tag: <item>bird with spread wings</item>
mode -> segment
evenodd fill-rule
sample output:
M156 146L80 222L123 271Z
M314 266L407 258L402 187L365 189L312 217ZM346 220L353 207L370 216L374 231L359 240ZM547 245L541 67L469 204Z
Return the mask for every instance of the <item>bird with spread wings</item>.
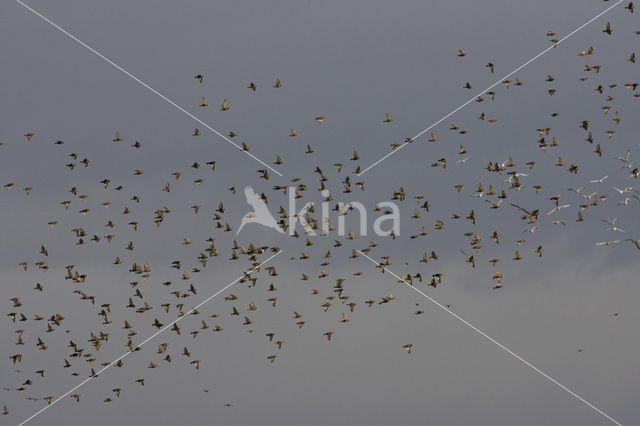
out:
M253 207L253 211L248 213L243 217L240 225L236 233L237 236L246 223L257 223L276 230L281 233L285 233L270 212L266 204L250 186L246 186L244 192L248 203Z

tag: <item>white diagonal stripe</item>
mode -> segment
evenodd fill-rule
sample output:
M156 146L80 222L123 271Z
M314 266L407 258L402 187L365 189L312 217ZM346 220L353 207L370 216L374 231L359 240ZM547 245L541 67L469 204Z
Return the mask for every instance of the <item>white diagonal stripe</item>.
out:
M481 330L474 325L455 313L427 294L410 284L404 279L394 273L389 269L373 259L361 251L356 251L378 266L382 268L411 288L436 305L470 328L496 345L503 350L553 383L609 420L618 426L622 426L622 424L564 385L517 354L504 345Z
M139 348L184 318L191 314L200 307L207 303L226 290L231 287L247 275L258 269L262 266L281 253L283 251L279 251L267 259L256 266L253 266L249 271L244 273L220 290L208 297L183 315L160 329L155 333L138 344L135 348ZM128 351L115 359L103 368L91 376L70 389L52 401L51 404L47 405L17 425L21 426L25 424L54 405L59 401L79 388L94 378L99 376L103 372L122 359L129 355L133 351Z
M43 15L20 0L15 1L24 7L61 32L99 57L138 83L151 92L158 96L171 105L201 125L217 135L233 146L246 154L279 176L284 176L268 164L240 146L218 131L155 89L129 72L107 57L87 44Z
M559 40L554 44L548 47L488 87L484 90L479 92L471 98L420 132L410 140L413 141L421 136L468 105L480 96L493 88L522 69L577 33L602 16L623 2L625 0L618 0L618 1L571 32ZM356 176L360 176L380 163L410 143L405 141L404 143L381 158L369 166Z

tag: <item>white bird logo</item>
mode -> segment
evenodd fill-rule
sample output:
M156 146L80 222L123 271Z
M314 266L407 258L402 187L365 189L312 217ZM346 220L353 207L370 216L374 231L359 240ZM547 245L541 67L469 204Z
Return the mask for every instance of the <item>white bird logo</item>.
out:
M281 233L285 233L272 215L264 201L255 192L251 186L246 186L244 192L248 203L253 207L253 211L245 214L237 231L236 234L237 236L246 223L257 223L276 230Z

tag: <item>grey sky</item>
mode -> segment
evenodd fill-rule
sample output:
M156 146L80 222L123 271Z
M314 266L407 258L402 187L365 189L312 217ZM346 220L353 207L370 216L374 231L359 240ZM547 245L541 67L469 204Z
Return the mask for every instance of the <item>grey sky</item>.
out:
M73 368L63 369L70 339L105 363L126 351L125 319L135 325L135 343L154 333L153 319L166 323L175 319L176 308L165 314L160 304L183 302L188 309L233 280L251 264L245 258L229 261L232 243L277 246L285 251L273 261L278 277L257 271L257 287L234 286L237 301L213 300L198 315L181 320L182 336L167 332L78 390L80 404L68 396L29 424L279 424L601 425L606 419L362 258L349 259L350 252L377 241L372 257L390 256L395 274L423 274L423 290L625 425L639 422L638 251L629 243L597 248L596 241L640 237L637 200L617 206L625 198L610 187L638 186L617 158L630 149L631 162L640 158L637 98L622 85L637 81L639 65L625 61L638 45L638 10L632 15L621 5L517 74L524 86L497 87L494 101L475 102L433 130L439 142L416 141L361 177L352 173L356 166L367 167L407 137L412 136L549 45L548 29L561 37L612 4L604 1L559 1L343 2L245 1L221 2L32 1L28 4L224 134L234 130L252 153L271 163L281 155L283 178L259 179L258 164L19 5L9 0L0 5L0 117L0 184L15 183L15 187L0 190L0 252L3 356L1 404L11 409L0 424L17 424L45 405L24 397L58 396L88 376L90 366L82 360L72 360ZM234 237L241 218L249 209L241 189L248 185L268 195L270 211L289 206L286 195L272 189L297 177L309 188L298 202L320 201L317 166L323 170L335 201L360 201L370 209L402 187L406 191L399 239L313 237L313 247L253 224ZM525 188L510 191L502 176L483 170L487 163L506 160L512 156ZM499 210L473 195L479 182L509 193ZM337 279L346 277L344 294L357 304L353 313L336 298L327 312L321 308ZM584 210L585 222L575 223L579 205L588 201L566 188L582 186L582 194L608 194L605 204ZM134 280L153 309L141 316L126 307ZM526 234L527 225L510 203L541 210L536 232ZM459 250L472 253L466 231L480 234L483 247L474 270ZM198 273L190 272L211 236L220 252ZM538 147L538 129L549 126L560 145L543 153ZM47 318L58 312L67 318L49 334L44 321L32 321L35 313ZM432 207L418 220L412 219L416 195L423 195ZM217 230L212 216L220 201L226 209L223 219L234 231ZM88 276L81 286L63 279L67 264ZM133 262L152 265L149 281L127 271ZM188 334L204 321L225 328L219 334L203 329L195 340ZM111 336L98 352L86 340L102 330ZM111 303L111 326L104 326L97 315L101 303ZM153 223L154 211L167 206L171 211L158 229ZM165 341L174 360L168 365L154 350ZM571 207L549 216L554 194ZM602 219L615 217L624 234L608 231ZM169 291L185 292L193 281L198 294L178 300ZM492 291L494 270L504 273L503 289ZM587 143L580 121L589 120L595 143ZM77 245L72 228L84 227L86 245ZM417 260L434 249L440 260L425 265ZM72 292L79 288L96 298L96 307ZM30 320L14 323L5 315L22 311ZM426 286L434 273L444 273L442 286ZM89 241L93 235L115 234L111 243ZM264 336L270 331L285 343L280 350ZM270 282L277 286L275 310L268 301ZM254 321L252 334L241 324L245 312ZM343 193L342 179L350 175L353 193ZM191 280L169 266L179 259ZM45 259L51 270L43 274L33 263ZM19 328L24 330L25 346L14 346ZM299 330L292 312L302 312L305 325ZM84 202L67 191L72 187L89 196ZM448 129L454 122L469 132L463 136ZM325 251L332 250L331 265L320 266ZM10 355L23 352L22 364L11 365ZM585 64L603 66L598 74L584 71ZM50 347L44 352L34 346L38 336ZM389 304L376 303L390 292L397 298ZM28 377L34 382L22 393L15 392ZM498 246L489 239L494 229L502 236ZM423 224L430 234L411 240ZM611 37L601 32L608 20L614 29ZM20 297L24 306L12 309L11 297ZM434 230L435 219L445 221L445 231ZM474 208L476 226L463 219ZM447 169L430 166L447 157ZM37 253L43 244L50 251L47 259ZM545 247L542 260L533 252L538 245ZM190 360L180 354L185 345L193 353ZM117 130L125 140L118 144L111 142ZM602 158L593 154L596 142L603 148ZM566 171L570 164L580 165L577 175ZM37 281L45 285L43 294L32 289ZM347 218L348 228L357 230L355 218ZM311 254L310 260L298 260L301 250ZM577 56L592 45L595 55ZM483 112L495 125L476 119ZM517 248L524 260L510 261ZM232 109L218 111L224 98ZM622 117L620 124L612 122L616 109ZM356 149L362 160L348 160ZM201 359L199 371L188 362ZM386 111L394 122L382 124ZM401 346L414 344L410 356ZM122 387L119 400L110 390ZM210 106L197 106L204 95ZM502 259L494 269L487 260ZM216 160L215 172L204 163ZM559 155L567 166L555 167ZM608 175L603 184L588 183ZM45 368L44 380L33 372ZM495 62L494 75L484 66ZM283 88L270 87L278 77ZM340 174L332 164L345 163ZM241 318L229 315L235 305ZM343 311L351 321L339 323ZM161 368L146 368L151 359ZM333 330L331 343L322 335ZM34 187L28 198L21 189ZM59 203L72 200L68 211ZM330 276L317 279L321 268ZM457 155L459 144L469 153ZM145 377L144 388L133 381ZM610 141L605 131L617 130ZM170 173L183 172L178 182ZM202 73L203 85L192 77ZM190 136L196 126L203 135ZM106 190L99 181L112 180ZM26 273L18 264L29 261Z

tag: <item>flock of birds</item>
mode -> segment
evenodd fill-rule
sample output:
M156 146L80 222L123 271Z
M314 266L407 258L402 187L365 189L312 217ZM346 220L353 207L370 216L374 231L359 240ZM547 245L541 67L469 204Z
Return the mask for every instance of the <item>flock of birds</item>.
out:
M167 266L175 271L174 276L156 279L155 268L136 255L135 234L142 225L160 230L178 207L153 207L153 216L137 214L144 202L141 194L128 193L127 197L133 208L106 200L90 207L86 200L109 198L109 191L130 191L106 177L95 184L98 194L81 190L82 182L70 188L47 224L53 232L71 233L75 245L119 244L122 253L109 261L130 273L129 294L98 298L86 290L85 283L92 278L79 264L49 265L48 258L56 249L42 244L32 259L16 259L16 267L23 271L38 270L70 283L70 290L80 303L90 304L99 322L88 336L71 337L73 331L65 328L65 314L55 312L45 315L34 312L27 298L12 297L7 318L15 328L15 340L7 360L16 368L16 378L3 378L14 384L4 390L23 393L27 399L52 404L57 395L41 394L37 386L50 372L28 363L30 357L22 350L33 345L42 352L63 341L68 354L58 360L59 367L78 377L94 377L102 367L124 367L124 359L113 362L100 355L102 347L123 345L129 353L143 350L138 343L145 337L136 330L150 326L184 338L184 344L175 347L166 340L157 344L155 354L147 353L149 370L180 363L197 370L206 363L206 355L191 350L189 340L223 332L223 321L235 321L270 345L266 363L273 364L286 346L281 331L266 329L257 334L256 317L260 310L280 308L278 268L260 264L266 257L282 251L277 245L241 244L236 241L222 247L218 241L231 239L222 233L233 231L237 220L229 216L222 200L214 211L205 213L201 202L189 206L194 215L209 214L217 234L205 238L183 237L180 246L198 246L195 258L173 260ZM611 148L623 152L615 157L621 168L609 173L623 176L630 183L623 187L607 185L609 175L585 181L561 194L547 194L543 186L529 183L539 168L558 167L575 176L581 171L580 165L557 155L560 144L550 125L536 129L540 159L519 162L511 158L488 162L483 168L496 183L458 183L451 190L478 203L469 212L452 212L450 218L431 218L431 205L424 194L411 194L400 186L388 198L399 203L413 202L410 224L417 223L416 232L407 236L390 233L389 238L420 243L434 232L462 228L458 221L472 227L460 237L467 242L461 263L473 269L483 264L492 267L491 288L502 289L504 274L497 269L504 262L519 262L531 253L534 259L544 257L542 243L529 247L526 239L495 231L483 236L472 228L486 210L511 209L531 235L538 230L544 217L552 226L565 227L571 223L596 222L616 237L595 244L604 245L628 244L640 252L640 240L631 237L615 217L592 218L603 205L614 203L617 209L640 207L640 191L634 186L640 171L633 157L635 145ZM362 300L347 294L347 277L330 278L330 260L335 257L357 258L360 252L373 255L380 244L372 240L366 247L351 246L359 240L354 232L333 240L330 247L324 246L326 239L317 239L296 231L292 237L304 243L302 252L289 260L303 263L319 257L319 271L301 273L300 280L321 283L310 292L322 312L335 315L335 327L349 323L354 311L386 306L396 300L392 293ZM583 146L599 158L611 156L603 144L616 138L616 132L626 121L616 106L615 96L631 96L639 100L638 81L600 82L598 76L607 65L595 64L596 48L589 47L577 53L590 63L577 78L581 85L596 80L589 88L601 96L600 110L610 126L603 135L592 133L594 119L585 119L577 124L587 143ZM220 255L224 264L245 258L250 266L237 284L265 292L251 300L243 300L231 289L224 294L223 312L205 313L193 308L207 293L197 286L197 277ZM355 150L350 158L335 162L331 173L316 165L318 190L329 190L332 175L340 176L339 186L344 194L365 190L359 154ZM187 170L172 170L157 190L168 193L189 185L201 186L205 180L200 170L215 173L216 160L195 160ZM115 213L104 225L108 233L79 226L60 230L61 215L92 215L97 207ZM428 273L417 269L400 277L407 285L437 287L443 284L445 272ZM138 376L104 394L104 403L114 403L128 387L143 386L153 374L137 371ZM430 167L445 169L453 163L461 167L472 163L469 150L462 145L451 153L455 161L443 157L431 163ZM273 197L284 197L293 185L298 199L311 187L299 177L272 185ZM431 266L444 256L434 247L419 254L412 264ZM484 255L487 243L502 247L512 242L512 256L508 259ZM65 166L69 171L90 167L94 161L72 152ZM144 295L151 284L165 292L162 302L152 304ZM295 328L304 329L308 319L301 311L286 312ZM323 221L312 208L305 215L311 229L319 233ZM145 149L139 141L131 141L116 131L112 140L116 144L129 143L133 149ZM507 200L523 190L536 208ZM277 219L282 230L287 232L289 211L280 206ZM34 282L34 297L47 297L48 283ZM503 81L504 93L525 84L520 78ZM478 105L497 98L498 88L476 98ZM25 133L25 143L36 144L43 140L33 130ZM392 265L391 256L382 255L377 268L383 272ZM339 329L330 326L318 337L330 342ZM545 75L548 96L555 95L553 75ZM418 141L407 138L391 144L391 151ZM494 127L499 119L480 113L477 118ZM425 140L429 145L447 137L431 132ZM267 168L256 171L260 181L273 179ZM349 215L353 207L336 205L334 209L339 215ZM448 130L463 136L468 131L453 122ZM21 187L20 182L5 182L4 190L13 191ZM390 113L381 113L382 126L394 122ZM232 103L223 98L218 110L231 111ZM602 36L610 36L616 29L606 22ZM68 396L77 402L83 401L81 389ZM285 85L277 78L271 89L286 90ZM175 321L186 316L197 316L196 323ZM328 120L323 114L313 118L319 127ZM39 189L21 185L26 197ZM196 74L196 84L206 84L205 74ZM637 59L633 51L624 60L633 65ZM492 75L498 66L488 61L486 68ZM247 89L255 92L263 89L250 81ZM198 106L206 109L210 104L203 95ZM551 43L556 44L555 31L546 32ZM411 355L414 344L408 343L401 348ZM314 154L314 149L305 143L304 155ZM288 137L299 138L298 130L290 128ZM199 137L203 133L196 127L189 135ZM456 55L462 59L470 53L460 49ZM235 198L237 187L232 186L227 193ZM278 155L273 164L283 165L283 158ZM633 3L627 4L626 11L634 13ZM268 203L269 197L263 192L259 198ZM414 315L425 313L417 304ZM359 279L364 272L356 272L351 279ZM237 138L236 132L228 131L228 138ZM235 199L242 205L242 190ZM136 169L133 174L140 177L144 170ZM12 412L5 404L2 415ZM241 143L243 151L250 149L246 142ZM550 120L558 119L559 113L552 113ZM329 235L336 229L330 222ZM136 313L132 318L121 311ZM63 139L53 142L63 147ZM462 87L473 89L468 81ZM324 201L334 201L330 194ZM374 211L385 212L377 205Z

